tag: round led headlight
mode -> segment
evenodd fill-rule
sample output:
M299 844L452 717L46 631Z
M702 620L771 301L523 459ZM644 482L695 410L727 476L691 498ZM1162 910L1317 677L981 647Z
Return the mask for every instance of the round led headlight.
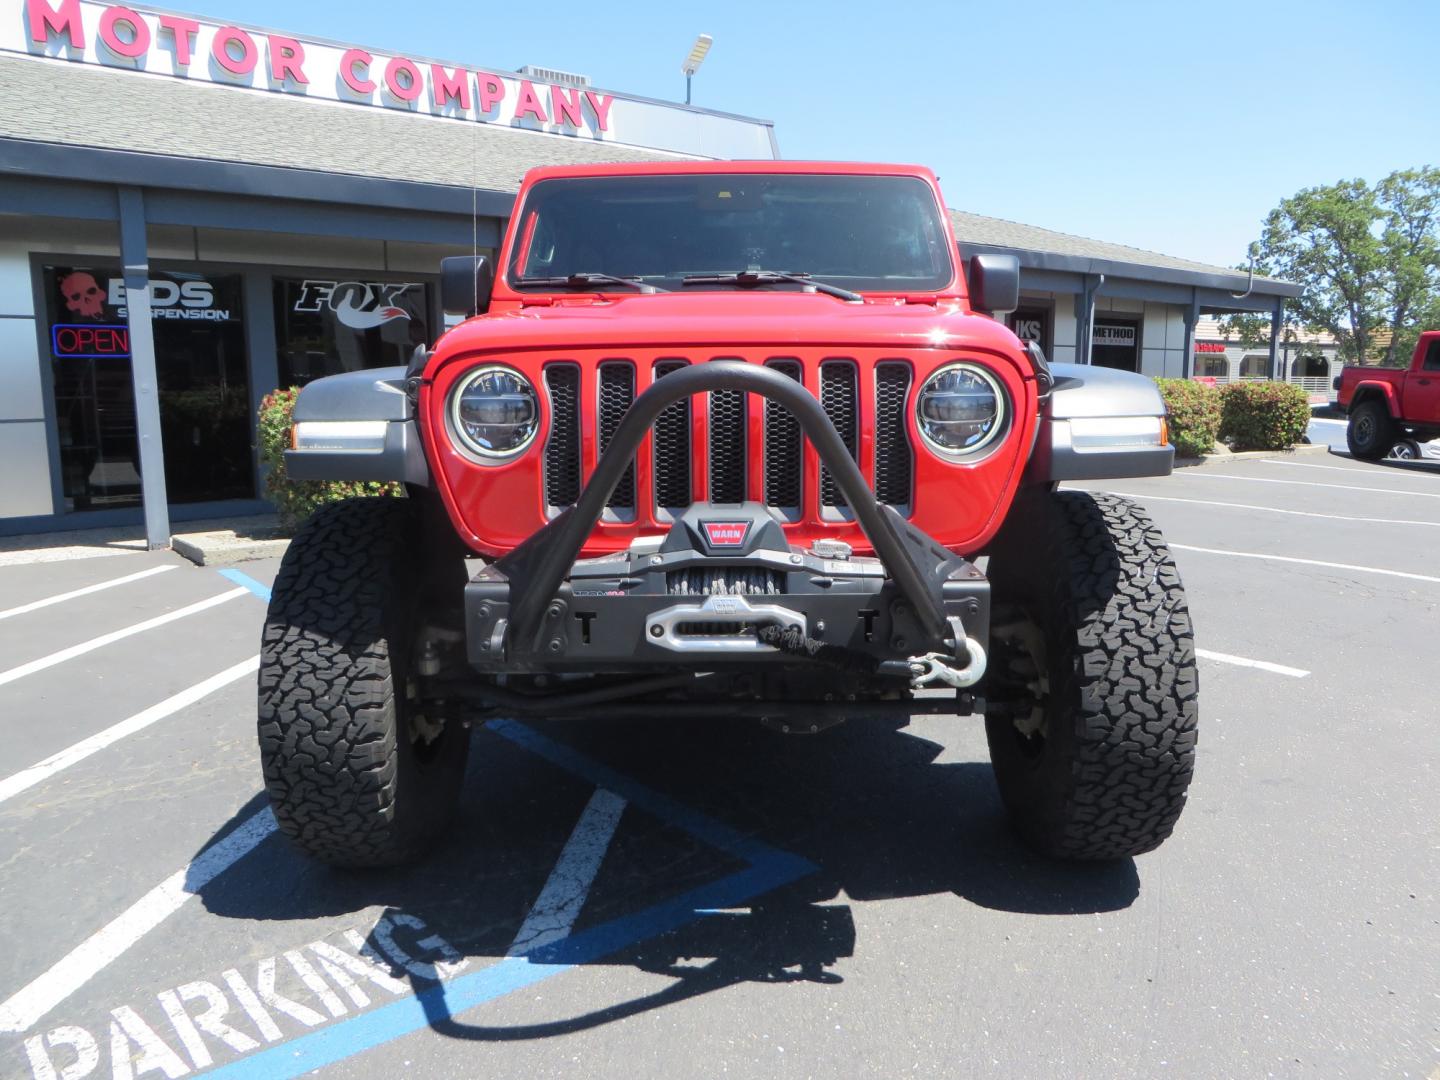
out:
M538 399L533 386L524 376L510 368L491 364L473 371L458 382L450 395L450 422L455 436L465 449L482 459L499 460L511 458L523 451L533 439L539 427Z
M997 441L1005 429L1007 421L1006 395L998 380L984 368L971 363L958 363L940 369L922 385L916 398L916 416L918 429L928 445L940 455L953 458L974 456Z

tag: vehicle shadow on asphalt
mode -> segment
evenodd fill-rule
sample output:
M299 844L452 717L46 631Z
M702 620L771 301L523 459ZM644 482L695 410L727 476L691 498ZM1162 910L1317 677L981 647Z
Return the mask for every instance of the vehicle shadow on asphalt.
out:
M747 723L648 721L537 724L546 734L622 775L762 842L812 862L818 870L736 909L699 915L687 925L615 951L593 963L628 967L674 980L662 990L563 1020L507 1027L474 1026L455 1020L434 983L410 974L434 1030L453 1037L496 1041L553 1036L594 1027L744 982L841 982L835 963L866 948L846 903L951 894L986 909L1058 916L1111 911L1129 906L1139 894L1134 860L1092 865L1063 864L1037 856L1022 847L1009 828L988 762L936 762L942 747L884 723L853 723L815 737L786 737ZM273 837L199 893L212 914L244 920L332 919L379 906L413 917L468 957L505 957L594 787L493 733L476 732L465 796L454 827L437 848L413 866L374 872L337 871L307 859L280 837ZM575 927L577 933L676 897L744 867L738 858L713 849L678 826L631 805L625 813ZM265 804L262 794L234 818L241 821Z

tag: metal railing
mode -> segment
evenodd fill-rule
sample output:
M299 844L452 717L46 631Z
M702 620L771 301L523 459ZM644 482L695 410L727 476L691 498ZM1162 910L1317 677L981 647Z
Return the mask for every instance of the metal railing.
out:
M1319 393L1331 391L1332 376L1300 376L1292 375L1283 381L1300 387L1308 393ZM1196 374L1194 378L1213 382L1216 386L1236 382L1257 382L1268 381L1265 375L1214 375Z

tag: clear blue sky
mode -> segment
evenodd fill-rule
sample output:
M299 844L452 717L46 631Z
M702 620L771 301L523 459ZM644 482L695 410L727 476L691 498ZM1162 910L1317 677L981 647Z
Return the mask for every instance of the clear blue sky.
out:
M1085 3L871 3L733 0L715 5L627 0L588 4L436 0L380 5L324 0L159 0L164 6L401 53L511 69L527 63L584 73L602 88L683 101L682 60L698 32L712 33L716 43L695 81L695 104L773 120L784 157L918 161L936 169L953 207L1224 265L1240 262L1266 211L1301 187L1353 177L1375 181L1393 169L1440 163L1440 73L1433 50L1440 33L1440 1L1339 2Z

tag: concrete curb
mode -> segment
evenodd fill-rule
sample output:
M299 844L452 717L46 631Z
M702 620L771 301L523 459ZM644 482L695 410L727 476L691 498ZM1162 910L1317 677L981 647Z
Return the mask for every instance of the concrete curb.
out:
M1267 458L1279 456L1321 456L1330 454L1331 447L1325 444L1302 444L1283 451L1254 451L1213 453L1200 458L1175 458L1174 467L1200 467L1232 461Z
M171 547L173 551L199 566L229 565L252 560L281 557L289 546L289 538L265 534L274 530L261 529L249 530L243 536L233 529L220 529L172 536Z

